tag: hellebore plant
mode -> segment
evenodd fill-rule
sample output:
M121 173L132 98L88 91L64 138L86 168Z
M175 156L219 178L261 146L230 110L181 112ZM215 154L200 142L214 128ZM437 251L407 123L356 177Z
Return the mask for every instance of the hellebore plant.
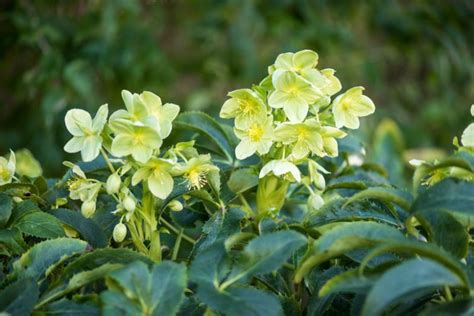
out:
M411 192L398 188L408 180L403 176L403 146L395 123L379 124L369 153L349 132L360 126L360 119L373 113L376 108L361 86L344 90L333 69L317 69L319 56L309 49L297 52L280 54L268 69L268 75L257 85L230 92L220 111L222 123L201 112L181 112L178 105L164 102L152 92L122 92L124 107L110 113L108 104L100 106L94 116L81 109L71 109L65 116L66 128L73 137L63 146L67 153L80 153L82 161L63 163L69 169L61 179L44 179L40 165L26 149L0 159L0 313L15 315L47 315L51 314L118 315L257 315L427 315L472 314L474 257L472 244L474 180L474 122L454 142L456 149L453 155L432 161L411 160L415 167Z

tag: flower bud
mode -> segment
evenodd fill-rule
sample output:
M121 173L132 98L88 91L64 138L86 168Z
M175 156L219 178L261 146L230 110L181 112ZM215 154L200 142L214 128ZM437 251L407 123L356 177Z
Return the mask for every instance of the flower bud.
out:
M324 205L324 201L322 197L320 195L316 194L311 194L311 195L308 199L308 209L311 211L317 211Z
M106 184L106 190L109 195L114 194L118 192L120 188L121 183L121 179L119 175L116 173L112 173L108 178Z
M136 203L134 199L132 197L128 196L127 196L123 199L122 204L125 210L129 211L127 212L132 212L134 211L136 207Z
M96 202L93 200L88 200L83 203L81 207L81 212L84 217L88 218L92 217L95 212L96 208Z
M127 234L127 230L126 226L122 223L118 223L114 228L113 233L113 239L117 242L122 242L125 238Z
M181 202L177 200L172 200L168 205L169 208L173 211L178 212L182 210L183 208L183 206Z

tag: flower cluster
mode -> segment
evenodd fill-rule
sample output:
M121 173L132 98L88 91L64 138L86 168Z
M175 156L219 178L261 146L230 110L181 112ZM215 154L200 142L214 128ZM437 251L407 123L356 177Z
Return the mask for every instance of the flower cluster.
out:
M311 157L338 157L338 147L336 139L345 137L346 133L341 128L355 129L359 128L359 118L373 113L375 109L374 103L363 93L364 87L354 87L332 99L343 88L333 69L317 69L319 55L310 49L297 52L280 54L273 65L268 68L269 75L257 86L247 89L234 90L227 95L231 98L224 103L220 112L220 116L227 119L234 118L234 133L241 140L235 151L237 159L245 159L255 154L259 155L265 163L260 172L260 179L270 174L292 181L300 182L302 178L297 165L308 162ZM325 172L319 165L312 173L311 179L318 188L322 177L317 170Z
M157 198L163 200L169 196L174 186L174 177L182 177L187 181L189 188L200 190L209 182L208 177L220 170L212 164L210 155L201 155L193 148L194 142L179 143L164 151L162 147L163 141L171 134L173 120L177 117L180 109L178 105L170 103L163 104L159 96L147 91L138 94L123 90L122 96L126 109L117 110L108 117L108 105L102 105L93 119L89 113L80 109L71 109L65 116L66 127L73 137L67 143L64 148L66 152L73 153L80 152L84 162L92 161L102 154L110 169L111 174L105 183L95 179L88 179L79 166L65 162L72 169L74 176L68 183L71 198L82 202L81 210L84 216L89 217L93 215L96 209L96 202L100 191L104 190L116 199L117 205L115 213L121 215L121 221L116 227L117 233L113 236L124 236L115 240L119 241L125 237L122 221L130 221L136 210L142 207L140 199L136 198L130 187L140 183ZM172 201L175 210L177 201Z

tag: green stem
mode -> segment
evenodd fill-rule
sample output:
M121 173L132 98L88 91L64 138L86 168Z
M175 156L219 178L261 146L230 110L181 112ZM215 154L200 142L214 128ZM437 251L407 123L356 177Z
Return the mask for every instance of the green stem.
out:
M156 229L152 234L150 246L149 255L152 260L156 262L161 262L162 258L161 245L160 236L160 232Z
M254 215L255 215L255 213L253 209L251 207L248 202L242 194L240 194L238 195L243 207L242 210L244 210L249 216L250 217Z
M160 220L165 226L176 234L180 234L180 230L173 226L172 224L167 221L162 217L161 216ZM196 242L194 239L188 236L183 232L182 236L182 240L183 239L194 245Z
M116 172L110 160L109 159L107 154L101 146L100 151L109 168L112 173L115 173Z
M446 300L449 302L453 300L453 297L450 289L449 286L444 286L444 289Z
M183 228L181 228L176 240L173 250L172 257L171 259L174 261L176 260L178 255L182 239L184 231Z

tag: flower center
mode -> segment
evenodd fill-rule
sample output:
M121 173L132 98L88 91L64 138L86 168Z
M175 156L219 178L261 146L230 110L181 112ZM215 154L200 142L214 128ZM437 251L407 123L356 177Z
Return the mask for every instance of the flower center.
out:
M304 127L299 127L297 128L298 140L300 141L304 140L308 138L309 134L308 130Z
M255 141L260 141L263 136L264 132L264 131L262 127L256 124L253 124L248 131L248 136L252 141L257 142Z
M257 108L256 103L250 100L241 100L240 103L240 108L243 114L252 114L256 112L257 110Z
M9 177L10 175L10 173L8 169L1 165L0 166L0 177L1 179L5 179Z
M205 186L207 182L205 177L205 173L200 171L198 168L194 168L190 170L189 170L186 176L191 187L194 187L198 189L198 190Z

